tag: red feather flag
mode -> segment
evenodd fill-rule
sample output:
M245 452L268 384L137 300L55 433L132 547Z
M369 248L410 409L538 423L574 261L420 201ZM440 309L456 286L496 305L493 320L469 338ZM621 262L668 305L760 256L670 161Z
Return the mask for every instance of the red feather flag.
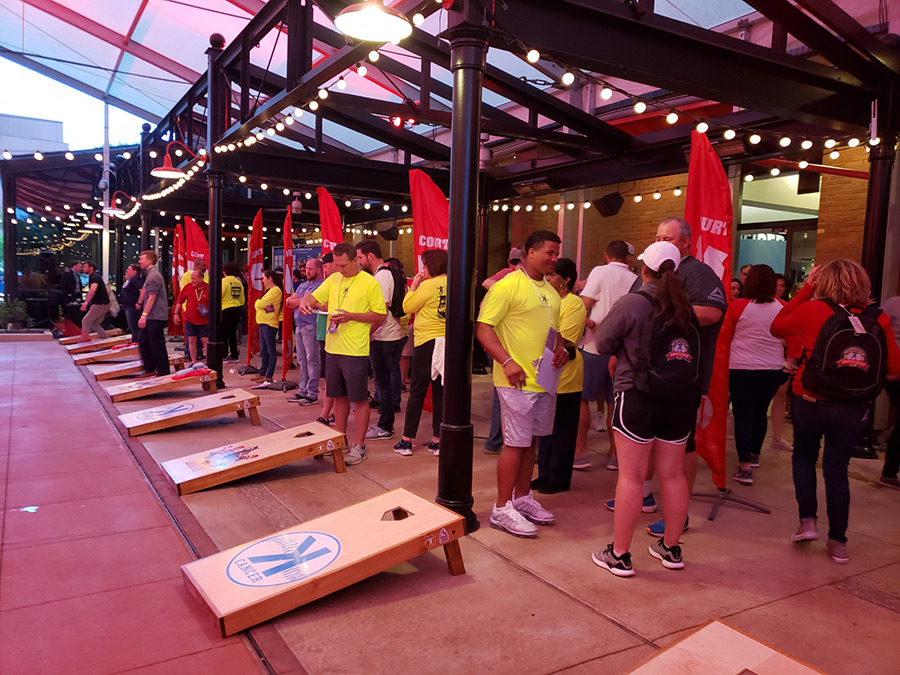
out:
M344 241L343 231L340 213L332 197L324 187L317 187L320 218L322 245L322 254L331 253L336 245Z
M248 290L248 331L247 366L249 366L252 356L260 352L258 329L255 316L255 302L263 296L263 286L262 279L264 266L263 243L263 235L262 231L263 223L262 210L260 209L256 215L252 225L249 251L250 279Z
M282 333L283 347L283 361L282 380L286 380L288 372L291 366L293 347L293 340L294 332L292 320L294 311L288 307L287 302L293 292L293 280L292 273L294 268L293 251L293 238L292 223L290 207L288 207L283 227L283 239L284 255L283 268L284 272Z
M413 218L415 273L422 272L421 254L427 249L448 249L449 205L447 199L441 190L424 171L413 169L409 173Z

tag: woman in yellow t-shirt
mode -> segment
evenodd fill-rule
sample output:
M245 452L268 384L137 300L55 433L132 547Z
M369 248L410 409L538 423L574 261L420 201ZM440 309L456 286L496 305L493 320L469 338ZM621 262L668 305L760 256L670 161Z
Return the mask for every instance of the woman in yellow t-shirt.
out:
M569 490L571 481L580 408L583 379L583 362L580 350L575 349L575 357L564 366L558 382L553 435L540 438L538 448L538 476L532 483L532 487L545 495ZM560 318L560 333L567 346L577 345L581 340L584 332L586 319L586 308L581 298L572 292L578 277L576 265L570 258L559 258L552 273L546 280L555 288L561 297Z
M394 451L405 456L412 455L413 440L416 436L426 394L430 383L432 390L432 440L426 447L435 456L439 456L439 435L442 418L443 388L441 379L432 379L432 362L436 339L444 337L446 324L447 270L447 252L438 248L422 252L423 271L416 275L404 300L403 309L406 314L415 314L414 346L410 371L411 380L402 439L394 446Z
M277 358L277 354L275 346L277 332L282 313L282 303L281 276L271 270L264 270L262 279L265 292L263 296L255 302L256 319L259 329L259 336L261 359L259 375L254 379L260 383L253 388L264 388L273 382Z

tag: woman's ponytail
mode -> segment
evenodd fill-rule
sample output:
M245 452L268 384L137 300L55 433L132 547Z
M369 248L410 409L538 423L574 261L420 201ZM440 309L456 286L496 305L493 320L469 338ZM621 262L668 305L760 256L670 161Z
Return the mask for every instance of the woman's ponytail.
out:
M674 318L679 327L686 331L690 326L694 313L693 308L684 290L682 282L676 275L674 262L666 259L660 266L660 270L653 275L657 277L657 300L662 311L665 312L671 309L674 313Z

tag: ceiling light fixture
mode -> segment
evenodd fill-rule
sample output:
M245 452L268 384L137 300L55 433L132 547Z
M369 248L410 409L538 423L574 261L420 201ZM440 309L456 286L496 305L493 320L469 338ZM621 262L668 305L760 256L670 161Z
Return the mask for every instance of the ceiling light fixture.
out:
M335 26L344 34L357 40L380 42L398 42L412 33L412 26L404 14L394 8L385 6L382 0L365 0L367 1L351 5L343 9L335 18Z

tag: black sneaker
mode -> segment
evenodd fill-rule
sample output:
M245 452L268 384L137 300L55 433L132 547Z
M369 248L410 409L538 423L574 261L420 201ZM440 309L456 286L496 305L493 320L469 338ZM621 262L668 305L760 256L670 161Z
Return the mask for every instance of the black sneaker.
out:
M318 398L303 397L298 403L302 406L309 406L314 405L318 403Z
M430 441L427 446L428 451L432 453L433 456L438 457L440 450L440 444L433 441Z
M747 485L753 485L753 476L752 471L748 469L744 470L738 469L736 473L732 475L732 479L740 483Z
M750 468L760 468L759 458L761 457L757 454L750 454Z
M682 558L682 553L681 548L678 544L670 548L665 545L661 538L651 544L648 549L650 554L661 561L662 565L668 569L682 569L684 565Z
M630 552L625 553L620 557L616 556L613 551L613 544L609 544L606 548L599 550L592 554L592 559L595 564L610 571L614 575L622 577L629 577L635 574L632 565Z
M317 422L324 425L329 426L331 425L331 422L320 416L316 419L316 423Z
M286 398L287 402L293 402L303 404L304 401L308 400L305 396L298 393Z
M398 443L394 445L393 450L398 454L402 456L412 456L412 441L405 440L401 439Z

